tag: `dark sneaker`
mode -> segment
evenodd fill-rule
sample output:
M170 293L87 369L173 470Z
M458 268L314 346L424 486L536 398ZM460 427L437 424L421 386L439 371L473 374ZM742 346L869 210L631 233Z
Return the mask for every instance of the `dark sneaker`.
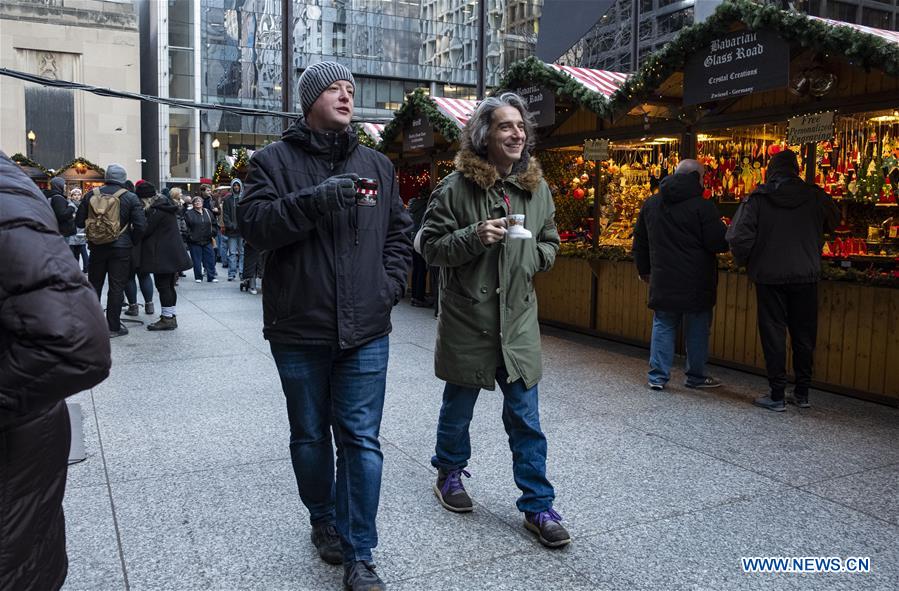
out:
M126 327L123 326L122 325L118 331L110 331L109 334L109 339L113 338L126 335L130 332L129 331Z
M321 558L327 563L333 565L339 565L343 563L343 558L340 538L333 524L326 524L314 525L310 534L312 543L316 548Z
M154 331L162 331L173 330L177 328L177 321L174 316L170 317L161 316L158 321L147 326L147 330Z
M129 316L139 316L139 304L129 304L126 311L123 312L124 315Z
M145 314L149 315L153 315L155 314L155 310L153 302L152 301L151 302L147 302L144 306Z
M753 400L753 405L776 412L785 412L785 404L783 399L779 400L773 400L770 395Z
M713 377L708 376L703 379L703 380L697 383L686 382L685 386L689 388L700 389L708 389L720 387L723 383L721 381Z
M660 391L664 390L665 386L664 384L660 383L653 382L649 382L648 387L652 390L656 391Z
M378 576L375 572L375 565L369 561L358 561L344 566L344 576L343 580L344 586L347 591L386 591L386 585Z
M792 394L786 397L786 402L794 405L800 408L810 408L810 404L808 398L808 392L798 392L794 391Z
M462 483L461 478L463 475L470 478L470 473L463 469L447 470L439 469L437 481L433 489L441 505L448 510L459 513L470 512L473 510L473 504Z
M556 548L564 546L571 542L570 536L566 529L561 524L562 517L555 510L551 509L547 511L536 513L525 513L525 517L524 526L530 531L536 534L541 544L550 548Z
M411 305L414 307L430 308L433 307L433 303L421 299L413 298L411 300Z

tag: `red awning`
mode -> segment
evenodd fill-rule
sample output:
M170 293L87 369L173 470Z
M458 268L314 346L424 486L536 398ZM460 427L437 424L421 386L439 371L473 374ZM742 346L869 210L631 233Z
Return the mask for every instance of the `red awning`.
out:
M626 81L629 75L623 73L567 66L561 66L553 64L547 64L551 67L573 78L590 90L608 98Z
M382 134L386 124L382 124L374 123L363 122L361 125L363 131L371 138L376 142L380 142Z
M477 100L457 99L442 97L431 97L440 112L449 118L461 128L466 124L471 114L477 105Z
M851 28L867 34L879 37L891 43L899 44L899 32L879 29L862 25L812 16L809 15L809 18L825 23L832 26L841 26Z

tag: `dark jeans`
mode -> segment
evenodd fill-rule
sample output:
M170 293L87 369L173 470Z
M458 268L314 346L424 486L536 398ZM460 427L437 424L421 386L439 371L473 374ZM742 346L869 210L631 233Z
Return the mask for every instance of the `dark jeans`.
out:
M133 304L137 303L137 286L139 283L142 296L145 304L153 302L153 280L149 273L131 273L125 286L124 292L126 299L129 304Z
M817 332L817 282L803 284L773 285L756 284L758 308L758 324L772 399L783 399L787 379L786 368L786 330L789 330L792 349L797 393L807 393L813 373L813 361Z
M243 269L241 273L241 280L252 280L261 275L260 262L260 254L258 250L246 241L244 241L244 254Z
M82 271L87 273L89 265L89 256L86 244L82 244L78 245L70 245L70 248L77 262L80 258L82 265Z
M384 336L363 346L350 350L339 350L326 346L306 346L271 343L272 354L277 366L285 395L290 426L290 452L301 500L309 511L311 524L334 522L341 538L345 562L372 559L371 551L377 544L376 517L379 500L383 459L378 437L383 408L389 350L388 336ZM335 480L332 429L337 448L337 464Z
M206 271L207 281L211 281L216 277L215 260L215 254L211 243L202 245L190 243L189 247L194 269L194 277L198 280L202 280L204 266Z
M131 248L93 247L91 253L88 278L100 299L107 274L109 278L109 286L106 307L106 316L109 330L114 332L121 330L121 310L124 299L124 289L130 269Z
M513 474L515 482L522 493L516 504L520 511L537 513L551 509L554 498L554 489L546 477L547 442L539 424L538 385L527 390L522 379L508 384L508 374L505 368L497 368L496 379L503 393L504 399L502 418L513 457ZM434 467L445 469L465 468L471 455L469 427L480 390L447 383L444 390L437 431L437 444L431 462Z
M165 274L154 274L154 280L156 288L159 294L160 304L161 307L172 307L176 306L177 300L175 285L177 278L177 273L167 273Z
M413 251L412 270L412 298L416 300L426 300L426 285L428 270L427 263L419 253Z

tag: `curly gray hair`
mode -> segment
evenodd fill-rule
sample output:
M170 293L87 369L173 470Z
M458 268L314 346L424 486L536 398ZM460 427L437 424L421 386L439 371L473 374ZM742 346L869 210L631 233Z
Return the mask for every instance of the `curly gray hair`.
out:
M518 94L511 92L505 92L500 95L486 98L479 103L466 125L460 141L461 148L470 150L483 158L487 158L487 141L493 114L499 108L509 106L516 108L521 115L524 122L526 136L524 153L530 153L536 142L536 124L533 116L528 110L525 102Z

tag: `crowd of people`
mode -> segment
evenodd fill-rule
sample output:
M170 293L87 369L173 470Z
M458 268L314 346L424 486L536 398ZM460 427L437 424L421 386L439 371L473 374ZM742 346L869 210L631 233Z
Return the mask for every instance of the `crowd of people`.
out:
M121 165L108 165L105 184L83 196L73 191L66 199L61 179L52 180L48 206L35 202L36 187L23 188L22 171L0 174L3 202L22 201L0 217L16 234L0 232L0 247L13 254L13 267L3 266L0 284L0 342L0 435L34 430L35 417L52 417L58 424L40 453L0 448L0 468L14 467L13 502L0 506L0 588L57 589L66 575L61 503L66 473L61 440L68 435L60 400L105 378L109 368L109 338L128 333L119 319L126 296L135 314L138 286L150 313L153 284L160 295L160 317L149 330L177 328L176 289L179 274L193 266L194 282L217 282L216 259L251 293L257 293L258 252L270 253L262 301L264 336L269 342L286 401L290 454L300 500L308 511L310 540L325 563L343 566L343 586L354 591L386 590L373 561L383 460L379 435L385 397L392 309L403 297L415 251L414 304L432 305L422 291L428 266L440 270L434 374L445 382L435 433L433 493L440 506L455 514L476 510L464 485L471 453L469 430L480 391L499 387L523 527L547 548L561 548L573 540L554 505L555 490L546 475L547 441L540 424L539 395L543 361L533 276L552 268L560 245L553 200L537 160L529 156L536 140L534 120L521 96L508 92L481 100L464 128L454 169L423 203L403 206L393 165L386 156L359 143L351 124L356 83L348 68L330 61L310 65L298 80L302 114L279 140L254 153L246 180L217 190L205 184L195 196L138 181L132 188ZM760 328L771 390L755 404L774 411L784 410L786 329L790 331L796 375L795 404L808 407L821 234L836 223L838 213L829 197L799 178L796 154L785 150L771 160L767 181L741 207L728 231L709 202L702 199L702 164L685 159L640 211L633 250L639 275L649 286L649 306L655 310L648 387L663 391L671 377L677 325L684 320L687 345L686 385L698 389L722 385L706 373L709 327L716 289L715 254L730 248L757 286ZM58 290L85 300L86 281L78 267L79 259L95 292L80 315L59 315ZM52 515L51 525L3 530L12 510L36 519ZM110 283L104 323L98 301L106 278ZM47 252L60 264L48 265L34 252ZM79 323L78 332L59 328L65 319ZM65 235L73 256L68 254L56 231ZM48 482L52 495L34 492ZM54 380L69 371L72 380ZM4 157L0 166L16 168Z
M132 184L121 165L111 164L107 167L104 185L84 194L79 187L72 188L67 195L65 178L53 177L45 194L56 217L58 227L76 260L99 296L107 280L109 284L106 312L110 338L126 335L129 331L122 323L121 316L138 317L142 306L146 315L156 315L154 300L158 293L160 310L158 320L148 325L148 331L177 329L176 285L191 267L195 283L218 282L217 263L226 269L228 282L239 280L240 290L257 295L262 272L259 252L242 239L237 221L237 203L241 197L242 181L235 179L230 185L213 188L204 182L194 196L177 187L159 190L150 182L141 179Z

